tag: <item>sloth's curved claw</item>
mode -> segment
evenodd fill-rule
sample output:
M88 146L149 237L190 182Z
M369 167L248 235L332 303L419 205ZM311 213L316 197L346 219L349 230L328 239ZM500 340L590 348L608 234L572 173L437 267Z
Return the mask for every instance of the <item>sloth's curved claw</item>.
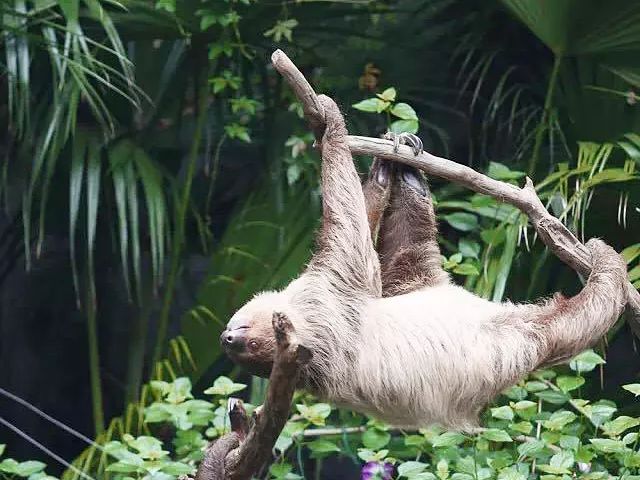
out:
M404 144L405 144L411 147L415 156L416 156L423 152L424 149L422 140L417 136L413 134L408 133L404 133L400 135L402 135L404 140Z
M399 134L392 132L388 131L381 137L385 139L393 141L393 149L394 153L398 153L399 145L406 145L410 147L416 156L423 152L423 143L421 139L417 136L413 134L404 132Z

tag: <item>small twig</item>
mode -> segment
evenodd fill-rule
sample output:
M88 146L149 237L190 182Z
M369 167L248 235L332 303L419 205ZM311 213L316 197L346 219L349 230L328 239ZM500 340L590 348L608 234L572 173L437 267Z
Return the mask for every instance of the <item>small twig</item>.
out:
M424 171L428 174L446 179L464 186L476 192L490 196L502 202L509 203L523 212L527 216L543 242L554 254L570 267L583 276L588 276L592 268L589 251L566 227L560 220L549 213L537 195L531 179L527 178L523 188L492 179L464 165L424 152L416 156L410 147L404 146L394 149L393 142L382 139L357 136L348 136L348 143L352 153L379 157L410 165ZM277 50L272 55L273 65L287 81L302 104L307 119L317 135L318 129L324 122L324 113L312 88L302 74L284 52ZM640 294L631 283L627 281L627 307L629 323L636 335L640 337Z

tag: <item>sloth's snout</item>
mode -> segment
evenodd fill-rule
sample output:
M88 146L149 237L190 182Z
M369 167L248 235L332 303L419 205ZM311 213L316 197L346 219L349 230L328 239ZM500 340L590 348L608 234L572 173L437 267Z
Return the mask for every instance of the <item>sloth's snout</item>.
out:
M245 349L246 341L246 337L245 333L248 327L241 327L239 328L231 329L227 329L223 331L220 337L220 343L224 349L233 352L240 352Z

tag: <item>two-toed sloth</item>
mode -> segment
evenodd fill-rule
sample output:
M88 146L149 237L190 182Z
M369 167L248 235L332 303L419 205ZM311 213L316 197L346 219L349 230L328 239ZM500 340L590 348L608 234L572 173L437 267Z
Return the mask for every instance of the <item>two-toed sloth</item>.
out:
M284 312L292 322L299 342L310 350L313 356L303 370L300 386L333 403L366 413L398 426L424 426L435 422L447 427L466 429L476 425L479 412L500 392L539 367L565 361L596 342L618 318L625 304L626 264L614 250L598 239L586 243L591 253L593 269L582 291L570 299L560 295L532 304L495 303L482 299L452 283L442 268L439 248L436 240L437 226L429 191L419 172L407 167L376 160L364 185L360 184L346 140L347 130L337 106L329 97L321 96L327 123L321 139L323 216L315 253L304 272L281 291L261 292L236 312L220 339L232 359L265 376L271 369L275 345L271 319L274 312Z

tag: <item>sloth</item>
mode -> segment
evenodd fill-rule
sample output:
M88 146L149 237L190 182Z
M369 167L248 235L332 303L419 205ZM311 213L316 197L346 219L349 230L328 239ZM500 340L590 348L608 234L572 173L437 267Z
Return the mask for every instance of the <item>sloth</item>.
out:
M595 343L616 322L625 304L626 267L622 257L598 238L588 241L593 269L583 289L571 299L556 293L553 298L525 304L495 303L479 297L454 284L442 267L435 214L429 189L418 170L383 160L375 160L365 184L361 185L347 143L347 129L338 107L329 97L319 96L327 117L319 146L322 157L321 181L323 213L314 254L303 273L282 290L259 293L233 315L219 340L232 360L265 377L271 371L276 345L271 321L274 312L284 313L293 324L298 341L313 354L301 372L299 386L336 405L371 415L396 426L421 427L436 423L451 429L470 430L477 426L479 413L501 392L538 368L564 362Z

